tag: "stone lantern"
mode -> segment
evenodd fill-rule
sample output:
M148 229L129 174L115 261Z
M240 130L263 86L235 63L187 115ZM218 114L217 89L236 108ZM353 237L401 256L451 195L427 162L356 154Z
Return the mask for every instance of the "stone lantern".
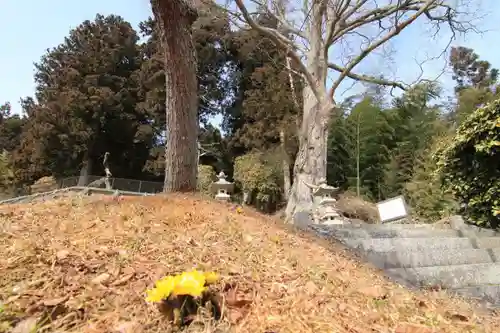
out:
M230 195L234 188L234 183L229 182L226 180L226 176L222 170L218 175L218 181L214 182L211 187L212 191L216 193L215 198L218 200L229 201L230 199Z
M320 224L344 224L344 222L341 218L335 207L336 203L336 199L333 197L338 193L338 188L328 185L325 180L320 180L318 186L309 186L312 190L314 206L313 210L313 214L315 223Z

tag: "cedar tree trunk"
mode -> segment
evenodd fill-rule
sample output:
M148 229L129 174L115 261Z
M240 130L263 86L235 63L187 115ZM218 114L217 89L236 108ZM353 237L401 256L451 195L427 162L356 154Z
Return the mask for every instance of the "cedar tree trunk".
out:
M197 170L198 101L197 80L196 73L197 67L195 49L192 38L191 27L197 16L197 11L191 0L151 0L153 11L159 26L165 59L166 95L166 124L165 171L164 192L187 192L196 190Z

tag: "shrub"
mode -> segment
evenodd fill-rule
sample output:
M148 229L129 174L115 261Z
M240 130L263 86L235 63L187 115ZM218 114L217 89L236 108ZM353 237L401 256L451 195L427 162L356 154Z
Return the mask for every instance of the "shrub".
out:
M51 176L45 176L40 178L36 181L30 186L30 191L32 194L50 191L55 190L58 186L57 187L57 182L55 178Z
M451 190L459 202L466 205L465 215L470 218L470 222L480 226L491 227L499 227L500 221L500 99L478 109L469 116L459 127L456 134L450 144L442 148L436 155L438 162L438 168L437 172L442 178L444 185Z
M13 184L14 176L14 174L11 167L9 153L6 151L4 151L0 153L0 189L5 190L5 189L9 189Z
M56 181L54 177L50 176L45 176L40 178L34 182L34 185L48 184L52 184L56 183Z
M234 172L234 179L241 186L241 190L249 195L249 203L255 206L259 209L268 212L275 209L281 200L282 186L282 172L272 155L258 152L254 152L239 157L235 159Z
M215 181L216 181L216 175L215 171L213 167L209 165L199 165L198 168L198 175L197 188L199 192L206 195L210 195L211 184Z
M439 135L434 139L432 144L420 154L421 158L416 162L411 180L404 185L404 192L412 211L416 216L421 217L430 222L438 220L444 217L457 213L458 205L452 194L441 186L440 180L436 175L437 165L433 158L434 153L441 146L447 145L451 142L452 136L448 135Z
M367 201L347 192L340 195L337 204L337 208L341 214L348 218L357 219L361 220L368 223L378 223L379 221L378 211L375 204Z

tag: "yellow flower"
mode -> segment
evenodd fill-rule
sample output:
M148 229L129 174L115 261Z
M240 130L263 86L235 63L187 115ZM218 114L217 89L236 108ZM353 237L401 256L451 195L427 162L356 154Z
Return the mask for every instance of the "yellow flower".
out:
M156 282L155 287L147 291L146 301L151 302L160 302L166 299L171 295L176 296L185 295L189 295L193 297L200 297L206 289L206 285L217 282L219 278L218 274L214 272L204 272L204 273L194 270L190 272L183 272L182 274L174 276L167 276Z
M163 300L168 298L172 292L175 286L175 278L171 276L168 276L156 282L155 287L147 291L146 301L151 302L160 302Z
M206 272L204 273L206 285L215 283L219 280L219 276L217 273L213 272Z
M193 271L189 272L183 272L180 276L176 276L176 280L173 292L174 295L190 295L194 297L200 297L205 289L205 278L204 274L198 271Z

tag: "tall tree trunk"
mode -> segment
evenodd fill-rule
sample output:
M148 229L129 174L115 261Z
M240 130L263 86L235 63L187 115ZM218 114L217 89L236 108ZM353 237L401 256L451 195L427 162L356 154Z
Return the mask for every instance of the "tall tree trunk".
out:
M171 192L180 191L184 192L196 190L198 152L197 147L198 123L198 105L195 49L192 38L191 27L197 17L196 8L191 0L151 0L153 11L159 25L161 38L163 45L165 60L166 94L166 122L165 173L164 192Z
M327 150L328 122L329 116L333 108L333 103L328 101L324 95L320 102L307 85L304 89L304 114L302 122L300 137L299 148L294 166L294 179L289 198L286 211L287 221L291 223L296 212L303 211L310 212L313 203L311 190L306 184L317 184L319 180L326 179L327 169Z
M360 197L360 118L361 112L359 112L357 117L356 138L356 189L357 197Z
M280 131L280 142L282 153L282 160L283 158L282 165L283 170L284 192L284 196L285 200L288 200L291 187L290 166L289 160L290 160L286 147L286 137L285 130L283 129L281 130Z
M311 8L311 25L306 29L310 43L310 49L307 55L307 69L311 76L313 82L309 82L303 89L303 115L299 137L299 147L294 166L294 174L293 183L287 205L286 212L286 221L293 223L294 214L301 211L311 212L313 201L311 190L307 184L317 184L321 180L326 179L327 171L327 148L328 126L334 104L326 91L327 67L327 55L324 51L323 30L322 24L323 6L314 2Z

